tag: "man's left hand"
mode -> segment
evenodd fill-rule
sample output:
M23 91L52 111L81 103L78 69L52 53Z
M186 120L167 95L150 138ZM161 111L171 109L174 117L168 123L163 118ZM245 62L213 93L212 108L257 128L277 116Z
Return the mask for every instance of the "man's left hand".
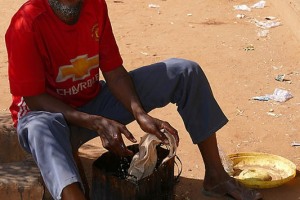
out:
M168 140L164 133L160 130L165 130L167 131L175 137L177 145L178 147L179 142L179 138L177 130L171 126L168 122L157 119L152 117L146 113L144 113L137 116L136 115L136 119L141 128L144 132L156 135L164 144L168 144Z

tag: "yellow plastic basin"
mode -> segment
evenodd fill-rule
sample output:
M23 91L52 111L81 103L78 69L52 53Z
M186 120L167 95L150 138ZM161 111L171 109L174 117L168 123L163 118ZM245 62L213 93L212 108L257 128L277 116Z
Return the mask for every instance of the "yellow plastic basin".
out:
M251 188L271 188L279 186L289 181L295 177L296 173L296 165L289 160L280 156L265 153L251 152L246 152L244 153L240 153L228 155L228 157L232 160L233 164L233 177L245 185Z

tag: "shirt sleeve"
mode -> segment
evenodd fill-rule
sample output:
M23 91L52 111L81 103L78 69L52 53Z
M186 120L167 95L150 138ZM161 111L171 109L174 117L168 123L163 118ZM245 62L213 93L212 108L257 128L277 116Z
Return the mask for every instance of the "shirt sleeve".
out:
M9 77L10 89L11 93L16 96L31 96L39 94L45 92L45 75L43 63L36 44L35 35L30 26L25 20L24 17L18 17L13 19L11 24L6 33L5 37L8 56L8 73Z
M123 60L122 59L115 39L110 21L108 14L107 6L104 0L100 0L100 4L101 8L103 11L99 17L99 27L103 27L98 31L100 31L99 46L99 62L100 68L103 72L107 72L115 69L123 64Z

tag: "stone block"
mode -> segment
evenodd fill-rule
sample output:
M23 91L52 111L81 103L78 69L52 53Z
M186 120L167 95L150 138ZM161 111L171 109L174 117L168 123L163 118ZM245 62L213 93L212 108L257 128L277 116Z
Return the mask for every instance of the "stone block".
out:
M7 163L20 161L26 159L26 155L27 157L29 155L23 150L19 144L17 136L16 130L13 125L10 114L8 113L1 113L0 116L0 163Z
M42 179L39 170L31 157L31 155L24 151L20 145L18 141L16 130L12 123L11 117L9 113L0 113L0 200L42 200L44 195L44 187Z
M44 187L42 183L39 170L33 161L22 161L18 162L0 164L0 199L7 200L42 200L44 193Z

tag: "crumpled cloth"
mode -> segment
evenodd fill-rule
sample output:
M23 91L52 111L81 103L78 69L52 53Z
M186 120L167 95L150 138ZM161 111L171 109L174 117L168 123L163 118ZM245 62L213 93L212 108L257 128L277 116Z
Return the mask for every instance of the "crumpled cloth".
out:
M152 174L155 168L157 161L157 153L156 146L160 144L162 141L158 139L155 135L147 133L142 137L140 142L139 145L139 152L138 152L134 155L129 167L128 172L131 175L135 177L139 180ZM163 130L164 133L168 139L169 143L169 153L167 157L163 160L161 164L165 163L165 162L176 155L177 144L176 143L175 137L168 132Z

